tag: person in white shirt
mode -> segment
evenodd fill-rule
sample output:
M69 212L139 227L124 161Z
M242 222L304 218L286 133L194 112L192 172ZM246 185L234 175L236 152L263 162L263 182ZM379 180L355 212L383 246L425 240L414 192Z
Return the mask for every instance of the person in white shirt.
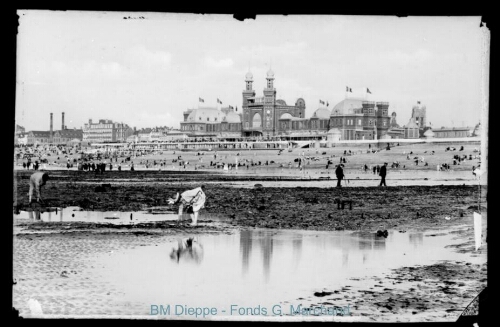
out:
M203 185L199 187L191 190L186 191L181 194L177 193L175 198L169 198L168 201L169 204L173 204L180 203L178 211L178 220L181 221L184 207L187 207L187 212L190 214L192 221L190 225L196 227L198 218L199 210L204 207L206 196L204 192L205 186ZM193 210L191 212L190 206Z

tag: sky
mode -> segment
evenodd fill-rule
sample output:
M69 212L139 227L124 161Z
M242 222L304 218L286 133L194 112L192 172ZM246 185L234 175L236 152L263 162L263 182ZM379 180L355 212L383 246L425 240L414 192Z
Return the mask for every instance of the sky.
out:
M60 129L62 111L68 128L81 128L90 120L108 119L138 128L161 126L179 128L185 110L200 106L199 98L205 99L202 105L216 107L218 98L225 105L241 108L246 72L251 71L254 79L253 88L260 97L266 84L266 72L271 68L275 75L274 84L278 98L292 106L298 98L304 98L306 105L306 119L322 106L320 100L329 103L328 110L345 98L347 85L353 91L349 96L389 102L389 113L396 112L398 124L405 125L410 120L412 107L419 101L427 107L427 120L434 127L473 126L481 120L481 110L487 103L485 82L488 75L488 28L480 27L481 17L414 17L313 15L265 16L239 21L228 15L206 15L148 12L112 12L20 10L17 41L15 122L29 130L50 130L50 113L54 113L54 130Z

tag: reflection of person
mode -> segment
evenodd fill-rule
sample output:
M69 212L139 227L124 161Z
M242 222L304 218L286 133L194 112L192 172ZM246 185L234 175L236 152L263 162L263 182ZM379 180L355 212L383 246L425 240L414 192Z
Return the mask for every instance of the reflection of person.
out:
M172 250L170 254L170 258L178 263L182 260L187 261L193 261L198 264L202 261L203 257L203 248L199 242L194 238L187 238L185 239L179 239L177 247L172 248Z
M180 203L178 212L179 216L178 219L181 220L183 210L185 206L192 206L192 214L190 211L190 215L192 220L191 226L195 226L197 223L199 210L204 207L206 196L204 192L206 186L202 185L203 186L190 190L186 191L181 194L177 193L175 199L173 198L168 199L169 204Z
M49 177L48 173L39 171L31 175L29 183L29 201L31 204L32 200L33 193L35 190L37 196L36 201L42 203L43 203L43 201L41 197L41 187L45 185Z
M385 179L387 173L386 166L387 168L387 163L383 163L385 164L380 168L379 176L381 176L381 181L379 186L386 186L386 182Z

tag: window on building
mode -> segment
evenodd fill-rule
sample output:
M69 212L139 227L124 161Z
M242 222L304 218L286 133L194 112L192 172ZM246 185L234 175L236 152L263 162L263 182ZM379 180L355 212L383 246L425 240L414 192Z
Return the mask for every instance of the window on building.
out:
M362 124L361 119L358 119L358 125L361 125Z

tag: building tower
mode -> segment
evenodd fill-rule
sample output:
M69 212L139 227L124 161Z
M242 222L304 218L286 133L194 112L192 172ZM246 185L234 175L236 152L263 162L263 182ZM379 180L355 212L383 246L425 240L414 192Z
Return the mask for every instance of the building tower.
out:
M246 74L245 79L246 87L244 91L243 92L243 103L242 107L243 115L242 119L243 123L243 129L248 129L251 125L251 120L253 116L249 107L249 98L251 98L255 97L255 91L254 91L252 86L253 80L253 76L251 72L250 71Z
M62 123L61 130L65 130L64 120L64 116L65 114L63 111L62 113Z
M418 100L417 105L413 106L412 110L412 114L411 118L414 118L416 124L418 125L419 129L423 130L426 126L427 121L426 120L426 106L420 104L420 100L419 102Z
M391 117L390 124L390 128L399 128L400 126L398 125L396 120L397 116L396 112L392 112Z
M273 136L275 133L275 121L277 120L275 116L275 112L276 90L273 85L274 79L274 72L270 69L268 70L266 79L267 81L266 87L263 92L264 96L264 105L263 109L264 111L262 114L263 120L262 129L264 136Z
M390 119L391 119L388 114L388 110L389 104L388 102L378 102L376 103L377 109L377 136L380 137L386 134L390 124Z

